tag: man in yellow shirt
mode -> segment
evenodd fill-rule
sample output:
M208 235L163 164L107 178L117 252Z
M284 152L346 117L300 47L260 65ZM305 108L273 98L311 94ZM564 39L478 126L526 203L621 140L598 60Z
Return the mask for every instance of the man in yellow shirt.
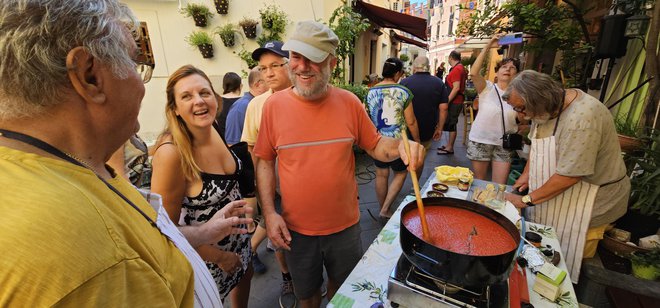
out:
M59 306L82 307L193 307L201 296L206 295L210 307L222 307L220 301L211 299L213 289L198 288L197 282L205 273L194 270L199 257L190 246L219 240L232 232L246 232L231 227L247 221L233 216L245 210L223 212L213 222L195 230L185 230L190 245L168 219L162 219L157 202L152 206L137 190L104 163L138 128L137 116L149 74L138 74L144 67L136 41L139 31L137 21L128 8L114 0L20 0L0 2L0 128L0 273L0 307L42 307Z

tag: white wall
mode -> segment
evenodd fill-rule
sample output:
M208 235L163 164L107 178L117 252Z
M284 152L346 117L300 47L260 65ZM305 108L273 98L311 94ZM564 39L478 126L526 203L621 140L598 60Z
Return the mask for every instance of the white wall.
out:
M156 67L151 81L145 85L146 92L139 118L141 125L140 135L150 141L165 127L164 109L165 103L165 89L168 76L182 65L192 64L205 71L211 78L217 92L222 92L221 81L223 75L228 72L240 72L248 69L245 63L233 53L241 50L241 44L250 52L258 47L255 40L248 40L243 37L239 38L235 47L228 48L223 45L219 37L215 36L214 49L214 58L204 59L196 48L190 47L183 39L193 31L204 30L211 33L215 27L231 22L237 24L244 16L259 19L259 9L265 5L275 3L289 15L290 23L284 36L286 38L293 30L297 21L314 19L327 23L332 11L342 3L338 0L274 0L229 0L229 14L221 15L216 13L212 0L181 1L146 0L127 0L126 3L141 21L147 22L156 63ZM206 28L195 27L192 19L184 17L178 10L179 1L183 7L189 2L204 3L211 9L214 15ZM262 32L259 25L257 35ZM246 80L243 89L247 89Z

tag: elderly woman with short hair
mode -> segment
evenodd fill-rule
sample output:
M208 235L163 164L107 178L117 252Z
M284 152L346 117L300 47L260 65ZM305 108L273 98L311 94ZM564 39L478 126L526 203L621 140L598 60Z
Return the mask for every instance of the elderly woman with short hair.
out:
M518 114L533 121L529 136L532 142L529 162L522 175L514 184L514 188L522 192L529 186L529 194L524 196L507 194L505 198L519 208L526 208L532 221L554 227L559 237L563 255L571 272L571 277L577 282L582 257L593 257L598 240L602 238L605 228L625 213L630 190L630 183L622 157L612 116L607 108L601 102L579 89L565 89L548 75L529 70L520 73L510 84L503 97Z

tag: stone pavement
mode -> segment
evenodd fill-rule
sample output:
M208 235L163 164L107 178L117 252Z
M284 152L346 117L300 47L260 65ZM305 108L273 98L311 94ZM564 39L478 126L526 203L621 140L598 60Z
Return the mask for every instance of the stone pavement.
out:
M373 219L371 215L377 218L380 209L375 192L375 167L370 157L365 154L358 154L356 158L356 176L359 186L360 225L362 230L362 238L363 250L366 250L381 230L382 226L378 221ZM260 246L257 251L260 258L268 268L267 272L263 274L254 274L252 281L249 308L275 308L280 306L278 301L280 289L281 274L275 260L274 254L266 249L266 240ZM462 121L462 116L459 120L459 129L454 155L436 155L436 149L441 144L446 144L447 134L443 134L442 140L432 143L425 160L425 165L420 180L420 186L424 183L438 165L447 165L471 167L470 162L466 157L465 147L462 143ZM393 206L398 206L406 195L413 194L412 183L409 175ZM228 299L224 307L230 307ZM324 299L322 307L328 302Z

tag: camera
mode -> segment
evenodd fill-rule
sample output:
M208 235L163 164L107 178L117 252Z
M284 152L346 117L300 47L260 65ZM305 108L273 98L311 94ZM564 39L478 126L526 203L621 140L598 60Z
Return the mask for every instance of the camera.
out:
M523 145L523 136L519 134L513 133L508 133L503 135L502 140L502 145L504 149L513 150L521 150Z

